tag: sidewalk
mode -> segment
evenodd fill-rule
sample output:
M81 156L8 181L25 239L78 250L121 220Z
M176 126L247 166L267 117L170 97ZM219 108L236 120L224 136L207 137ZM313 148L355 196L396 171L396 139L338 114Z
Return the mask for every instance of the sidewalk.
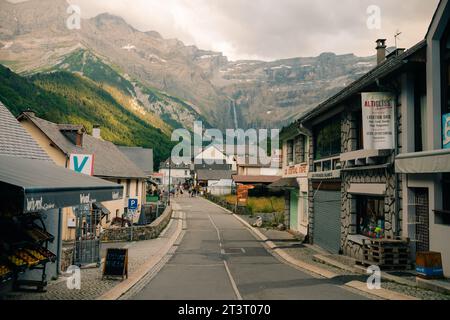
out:
M415 278L411 273L397 274L382 273L382 290L367 291L366 285L367 277L365 271L352 265L350 260L343 256L333 255L319 247L303 243L288 232L262 228L256 228L250 227L255 220L247 216L234 216L253 230L256 235L267 244L267 246L283 259L293 265L313 274L330 279L335 279L349 287L359 290L362 290L382 298L395 300L402 299L441 300L450 300L450 296L442 293L424 289L417 286L415 282Z
M103 262L101 268L87 269L81 269L81 290L69 290L66 284L67 278L62 276L56 281L50 282L46 293L12 293L3 298L8 300L90 300L114 298L116 299L130 289L132 285L149 272L153 265L157 264L167 252L164 252L174 239L178 237L182 228L183 215L174 208L174 212L169 224L157 239L139 242L117 243L110 243L102 244L102 257L104 259L107 248L128 248L129 254L129 275L128 279L124 281L118 280L102 280ZM148 270L143 269L148 266Z

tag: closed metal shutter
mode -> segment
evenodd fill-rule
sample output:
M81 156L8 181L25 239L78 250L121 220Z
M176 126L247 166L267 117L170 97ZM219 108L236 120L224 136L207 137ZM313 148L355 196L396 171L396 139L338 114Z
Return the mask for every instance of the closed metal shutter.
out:
M333 253L339 253L340 249L341 221L341 193L337 191L326 191L320 190L315 194L314 205L314 243L323 248Z

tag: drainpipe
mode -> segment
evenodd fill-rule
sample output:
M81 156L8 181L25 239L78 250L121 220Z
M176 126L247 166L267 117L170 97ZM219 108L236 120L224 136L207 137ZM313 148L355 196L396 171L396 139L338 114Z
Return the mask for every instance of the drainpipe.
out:
M399 175L396 171L395 166L395 159L399 153L399 140L398 136L399 132L398 110L399 106L398 102L400 98L398 92L396 95L395 107L396 106L394 111L395 115L395 135L394 139L395 143L395 154L393 159L392 160L394 173L395 185L395 201L394 205L396 218L396 228L395 233L397 237L400 237L400 219L399 214L400 210L399 201Z
M59 276L61 273L61 269L62 241L62 226L63 228L62 221L63 215L62 210L64 209L60 208L58 210L58 232L57 247L58 259L56 259L57 268L57 272ZM66 156L65 165L66 170L68 167L68 157Z

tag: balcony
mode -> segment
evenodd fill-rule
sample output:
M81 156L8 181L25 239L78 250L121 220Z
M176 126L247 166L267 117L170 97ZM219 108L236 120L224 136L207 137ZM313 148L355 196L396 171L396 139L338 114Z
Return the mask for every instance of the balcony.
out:
M350 152L341 155L341 161L344 162L344 167L347 168L366 166L378 165L385 158L392 154L392 150L359 150Z

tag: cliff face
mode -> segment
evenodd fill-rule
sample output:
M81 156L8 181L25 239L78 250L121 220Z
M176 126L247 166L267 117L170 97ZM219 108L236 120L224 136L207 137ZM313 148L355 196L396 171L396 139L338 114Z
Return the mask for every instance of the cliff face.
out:
M202 50L193 46L187 46L177 39L164 39L156 31L142 32L135 29L120 17L104 14L81 22L81 30L69 30L66 26L68 4L63 0L32 0L17 4L13 4L0 0L0 62L21 73L34 73L48 70L60 64L79 49L88 51L122 74L145 87L153 88L178 98L193 110L188 118L183 115L184 111L176 112L175 118L191 120L191 116L200 115L212 125L221 128L234 128L236 120L240 127L277 127L295 118L307 108L314 106L375 66L375 57L361 58L350 54L338 56L332 53L324 53L318 57L289 59L270 62L258 61L229 61L222 53ZM161 106L150 106L156 114Z

